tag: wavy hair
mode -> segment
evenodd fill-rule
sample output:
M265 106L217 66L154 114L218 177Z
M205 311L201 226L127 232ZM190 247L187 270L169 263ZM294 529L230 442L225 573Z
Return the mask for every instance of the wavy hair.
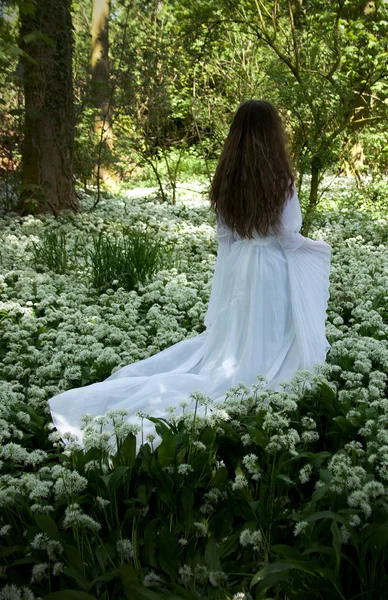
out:
M271 228L274 233L279 232L280 218L283 206L292 195L292 188L294 181L294 170L287 147L287 139L280 115L272 104L264 100L248 100L240 105L235 114L216 169L210 189L210 206L227 226L238 233L241 238L252 238L254 229L262 238L269 234Z

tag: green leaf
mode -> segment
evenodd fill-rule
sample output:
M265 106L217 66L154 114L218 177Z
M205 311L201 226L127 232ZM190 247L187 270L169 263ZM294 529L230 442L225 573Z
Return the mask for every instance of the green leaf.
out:
M147 417L147 421L148 420L152 421L155 425L155 429L158 434L164 439L164 436L172 433L171 428L168 424L168 422L164 419L152 417Z
M234 516L229 506L226 506L217 511L217 512L214 516L210 521L209 526L209 531L214 534L217 539L226 537L230 535L232 530L234 520Z
M49 538L54 539L52 540L62 541L62 538L55 522L50 516L41 514L43 515L35 514L35 521L38 526L41 530L43 532L47 534Z
M181 500L183 512L183 518L185 526L189 528L192 524L193 520L192 511L194 504L194 493L191 489L186 486L184 486L181 491Z
M215 537L211 536L208 540L205 551L205 560L206 564L210 570L214 571L221 570L221 566L220 562L219 553Z
M121 482L125 475L127 475L128 471L128 467L126 466L119 466L114 469L111 474L111 477L109 482L109 486L108 486L110 490L115 492L119 487L121 484Z
M178 559L178 554L180 553L181 549L175 536L170 533L170 532L167 526L161 526L158 531L159 535L156 536L156 542L158 550L158 556L160 566L173 581L178 577L178 572L181 565L180 561Z
M134 583L130 583L124 588L124 592L128 600L165 600L166 596L162 593L158 593L139 584Z
M121 565L117 570L122 582L125 591L131 584L139 582L138 577L134 569L131 565L125 564L127 565Z
M133 468L135 462L136 456L136 437L133 433L129 433L124 440L121 445L119 453L119 462L124 464L131 469Z
M357 429L349 420L342 416L338 416L333 418L333 422L334 420L339 426L341 430L345 433L350 433L348 434L356 433Z
M173 480L154 459L151 464L151 471L158 485L158 494L161 500L170 508L174 497L173 492L174 484Z
M84 576L75 569L73 567L65 566L63 570L63 573L69 577L71 577L82 589L86 591L90 588L90 583L84 577Z
M307 573L315 577L322 576L327 576L329 570L325 568L322 564L316 561L305 561L293 559L289 559L282 561L278 561L274 563L267 565L254 575L250 583L250 590L258 583L262 581L264 582L267 577L274 574L281 573L294 569Z
M173 463L176 451L177 440L176 435L172 433L168 430L163 434L163 438L162 442L157 449L157 459L159 463L162 467L168 466Z
M337 524L336 519L333 519L331 526L331 531L333 535L333 540L332 544L335 552L336 558L335 574L335 578L338 579L340 570L341 554L342 536Z
M159 519L155 519L146 524L144 531L144 546L143 550L145 563L155 568L159 567L158 566L155 550L156 550L156 530L158 523Z
M95 549L95 555L98 561L100 568L103 572L105 571L109 556L104 546L97 546Z
M336 519L341 523L343 524L347 522L347 520L339 515L331 511L320 511L307 516L303 516L302 520L306 521L307 522L312 522L323 519L328 518L332 519Z
M82 574L83 564L81 557L79 553L75 547L69 544L65 544L64 547L67 555L69 559L70 564L79 571L79 574Z
M249 434L251 438L256 444L262 448L266 447L268 443L268 435L263 431L255 427L250 426L246 424L246 429Z
M91 595L87 593L76 590L63 590L61 591L55 592L44 596L44 600L97 600L96 597Z

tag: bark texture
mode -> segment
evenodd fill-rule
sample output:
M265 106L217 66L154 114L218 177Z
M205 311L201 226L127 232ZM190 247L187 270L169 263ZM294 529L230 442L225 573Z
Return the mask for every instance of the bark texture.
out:
M91 98L92 106L98 110L94 123L94 133L99 144L99 151L97 171L96 175L100 178L105 181L110 179L109 169L100 164L102 158L113 145L112 116L112 109L110 99L110 77L109 54L109 23L111 4L111 0L93 0L91 34Z
M22 59L24 81L25 111L24 138L22 152L22 190L18 207L18 211L22 214L50 212L56 215L66 208L78 213L78 204L73 173L74 131L74 114L72 72L72 56L73 32L70 9L70 0L37 0L35 14L20 15L20 46L31 57Z

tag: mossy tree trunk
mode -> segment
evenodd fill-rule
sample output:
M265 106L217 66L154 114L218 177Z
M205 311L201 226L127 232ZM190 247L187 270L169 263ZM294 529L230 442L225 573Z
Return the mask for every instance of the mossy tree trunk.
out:
M96 174L97 180L109 181L112 176L109 168L104 162L104 157L108 156L113 147L112 112L110 82L109 49L109 23L111 4L111 0L93 0L92 11L91 40L91 61L90 65L91 75L91 104L97 111L93 125L94 138L98 144L98 152Z
M72 55L73 33L70 9L70 0L36 0L34 14L20 14L20 46L27 55L20 60L23 68L25 110L24 137L22 149L22 185L17 211L22 214L49 212L58 215L64 208L78 213L78 204L73 173L74 131L74 115L72 73Z

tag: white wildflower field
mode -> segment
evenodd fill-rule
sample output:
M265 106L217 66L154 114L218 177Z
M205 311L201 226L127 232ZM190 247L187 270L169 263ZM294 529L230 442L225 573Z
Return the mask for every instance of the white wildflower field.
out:
M66 448L51 421L47 400L61 391L98 382L125 365L147 357L183 339L203 332L216 256L215 220L199 185L180 190L177 205L162 203L151 189L126 190L104 198L93 211L94 196L82 192L82 209L79 215L20 217L10 212L0 220L0 599L117 600L197 599L387 599L388 521L388 226L387 186L367 184L360 190L345 179L328 190L308 236L325 240L333 247L326 333L332 348L316 375L302 370L279 393L268 389L259 373L255 386L239 385L229 391L225 402L218 406L198 392L183 400L179 410L170 410L168 420L153 419L162 441L155 449L151 434L136 453L136 436L146 415L139 415L139 427L126 423L124 411L115 411L94 419L85 415L84 451L69 437ZM118 255L142 258L129 278L118 266ZM199 415L195 408L205 404L205 414ZM109 421L113 427L112 435L104 429Z

